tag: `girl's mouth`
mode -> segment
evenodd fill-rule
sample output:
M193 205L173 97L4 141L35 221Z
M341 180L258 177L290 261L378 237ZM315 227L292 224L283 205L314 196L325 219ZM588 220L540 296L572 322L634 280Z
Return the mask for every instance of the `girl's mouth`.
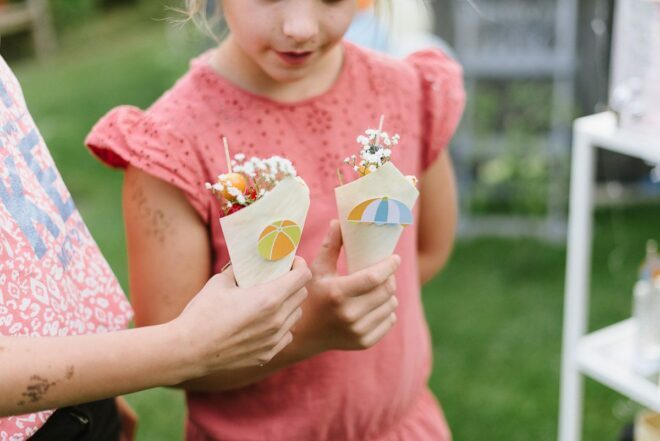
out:
M277 55L287 64L292 65L301 65L305 63L311 57L313 53L312 51L301 52L287 51L289 52L281 51L276 51Z

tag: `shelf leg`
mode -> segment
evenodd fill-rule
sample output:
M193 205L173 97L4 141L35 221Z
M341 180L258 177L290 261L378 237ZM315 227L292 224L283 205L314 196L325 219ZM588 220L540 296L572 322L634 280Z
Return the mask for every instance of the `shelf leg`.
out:
M575 130L574 135L572 156L567 255L567 265L565 287L560 405L559 420L559 441L580 441L582 432L583 380L578 368L577 359L578 343L587 330L589 282L591 263L593 196L593 187L595 164L595 150L588 137Z

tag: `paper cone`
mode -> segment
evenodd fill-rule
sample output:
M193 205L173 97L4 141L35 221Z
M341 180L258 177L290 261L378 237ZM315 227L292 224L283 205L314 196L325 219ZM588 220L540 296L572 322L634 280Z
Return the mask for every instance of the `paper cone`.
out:
M372 265L386 258L392 254L404 229L403 225L377 225L373 223L364 223L352 222L348 220L353 209L371 199L380 198L390 198L404 203L411 211L419 195L419 191L414 186L392 163L388 162L374 172L342 186L335 188L335 193L339 215L344 248L349 272L354 272Z
M309 190L302 178L287 177L277 184L275 188L256 202L241 210L220 219L220 221L236 279L240 287L249 287L272 280L286 273L291 269L310 203ZM274 229L281 231L282 240L271 240L267 258L276 258L286 255L278 260L266 260L264 252L263 241L272 239L272 234L278 234ZM292 224L284 221L291 221L299 226L298 234L285 234Z

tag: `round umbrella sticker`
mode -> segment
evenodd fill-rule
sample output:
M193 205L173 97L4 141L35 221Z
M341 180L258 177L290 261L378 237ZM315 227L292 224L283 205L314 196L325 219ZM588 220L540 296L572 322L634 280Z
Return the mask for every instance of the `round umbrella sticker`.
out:
M359 204L352 209L348 217L348 221L359 223L372 223L378 225L410 225L413 221L412 212L403 202L385 197L366 200Z
M301 229L295 222L288 220L277 221L267 226L262 232L258 241L258 252L263 258L269 261L274 261L279 260L289 255L290 253L295 251L300 241L301 233Z

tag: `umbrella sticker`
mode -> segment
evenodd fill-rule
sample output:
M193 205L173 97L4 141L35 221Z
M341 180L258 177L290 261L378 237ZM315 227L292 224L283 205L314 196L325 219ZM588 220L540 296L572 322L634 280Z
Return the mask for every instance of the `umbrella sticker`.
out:
M268 225L262 232L259 237L257 249L260 255L265 259L269 261L274 261L282 259L295 251L300 241L301 235L301 228L295 222L288 220L281 220Z
M412 213L406 204L398 200L384 197L367 200L359 204L352 209L348 217L348 222L365 223L372 223L378 225L400 225L404 226L412 224L413 220Z

